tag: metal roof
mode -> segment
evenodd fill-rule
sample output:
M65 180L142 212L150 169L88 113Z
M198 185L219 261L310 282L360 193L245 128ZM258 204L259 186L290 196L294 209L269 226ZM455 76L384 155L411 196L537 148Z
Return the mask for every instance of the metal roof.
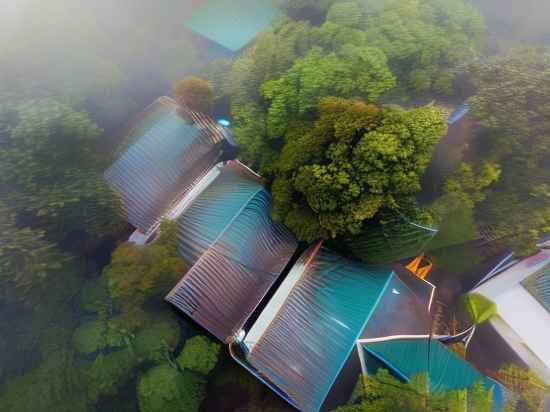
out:
M314 411L319 410L340 371L353 349L356 341L375 310L390 281L394 275L392 269L374 268L342 257L317 244L304 253L295 266L300 272L286 281L291 285L282 284L278 292L282 290L283 296L271 300L262 313L266 319L256 322L245 339L249 343L248 363L286 395L295 406L304 411ZM251 344L251 335L257 341Z
M128 146L118 159L105 173L106 179L112 188L119 196L122 202L122 211L129 223L145 233L153 229L174 204L203 176L216 164L220 156L220 149L216 146L224 139L214 121L203 115L189 112L188 120L178 114L178 106L171 99L161 98L144 111L124 139Z
M185 260L193 265L166 298L170 302L223 341L228 341L241 328L281 273L297 248L297 241L287 228L271 219L271 196L261 183L260 179L239 162L231 162L220 167L220 173L210 185L201 192L181 214L177 221L180 229L179 244L180 253Z

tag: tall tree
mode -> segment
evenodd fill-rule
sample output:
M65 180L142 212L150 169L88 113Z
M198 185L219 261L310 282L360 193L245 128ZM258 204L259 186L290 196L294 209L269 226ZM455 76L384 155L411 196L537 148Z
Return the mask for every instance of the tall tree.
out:
M366 33L370 45L380 48L387 54L392 69L400 80L400 85L404 94L435 92L451 95L457 67L469 62L480 54L484 46L485 25L480 13L470 4L462 0L396 0L386 2L384 7L378 10L367 10Z
M93 234L105 234L120 222L115 216L116 203L103 179L102 172L107 164L99 149L99 143L102 132L86 113L75 111L69 106L50 99L29 101L17 106L12 117L13 125L10 127L0 152L0 185L7 203L32 219L33 224L45 227L53 237L74 229L84 230Z
M482 218L488 223L501 227L505 236L504 242L523 255L536 250L536 243L541 235L550 232L550 119L548 115L550 108L550 50L541 48L519 48L475 64L472 68L472 76L478 92L470 101L474 116L485 129L480 138L482 145L476 157L489 160L500 165L502 172L499 180L480 209Z
M395 86L395 79L388 67L386 58L383 52L375 48L369 47L359 47L346 43L338 53L331 53L324 56L322 49L315 47L302 59L297 60L283 77L264 83L262 88L263 94L269 105L267 120L268 134L270 138L280 138L284 136L289 123L290 119L309 118L316 113L320 99L329 96L335 96L347 98L356 96L372 102L377 101L383 93Z
M275 179L273 183L274 207L274 216L295 231L300 239L310 241L319 238L327 239L342 235L359 233L364 223L383 208L398 209L411 203L411 197L420 190L420 176L430 160L433 149L447 128L440 113L435 107L425 107L409 111L377 107L360 101L335 98L321 99L318 121L294 124L287 134L286 141L275 167Z

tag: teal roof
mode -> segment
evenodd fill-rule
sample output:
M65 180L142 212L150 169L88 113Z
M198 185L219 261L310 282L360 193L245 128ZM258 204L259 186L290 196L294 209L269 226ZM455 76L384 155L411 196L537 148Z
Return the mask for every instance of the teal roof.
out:
M550 264L538 272L532 275L522 282L523 286L532 294L547 311L550 312Z
M271 220L271 196L261 183L260 179L239 162L230 162L218 166L219 174L191 203L178 218L180 255L193 266L165 298L222 341L227 341L238 332L279 276L297 249L297 242L292 233L281 224Z
M248 354L247 361L265 377L290 398L291 402L301 410L316 411L320 409L328 393L353 349L357 340L379 303L394 275L392 269L371 267L342 257L324 248L317 246L304 253L294 267L302 267L303 271L274 318Z
M209 0L192 14L191 18L184 23L186 27L232 51L240 50L253 40L259 33L269 26L280 13L271 0Z
M498 383L479 372L472 366L437 340L419 339L402 339L362 344L365 350L388 367L394 373L407 382L416 375L426 373L431 392L438 393L453 390L470 389L475 382L482 382L487 389L492 389L495 409L500 411L503 401L503 389Z

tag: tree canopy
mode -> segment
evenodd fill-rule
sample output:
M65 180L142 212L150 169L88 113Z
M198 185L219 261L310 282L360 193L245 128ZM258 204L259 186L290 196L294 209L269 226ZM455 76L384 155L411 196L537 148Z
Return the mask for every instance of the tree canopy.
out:
M526 47L511 50L505 54L489 58L472 66L472 76L478 92L470 100L475 118L485 127L481 148L476 157L480 161L489 160L499 165L502 172L498 181L479 208L481 217L486 222L502 228L505 244L511 246L520 254L527 254L536 250L536 244L542 234L550 232L550 163L550 120L548 116L550 97L550 53L548 49Z
M409 205L411 197L420 190L420 176L429 162L434 146L447 129L440 112L434 107L424 107L408 111L398 109L382 108L360 101L335 98L326 98L320 102L318 120L296 126L288 135L275 168L275 177L272 188L274 199L274 216L292 229L300 239L309 241L320 238L327 239L346 234L357 234L365 221L372 218L380 209L387 208L399 209L404 203Z
M384 51L389 59L390 66L400 81L400 85L405 95L411 92L419 94L430 92L450 94L454 91L453 84L459 67L480 56L485 44L485 25L481 14L470 4L462 0L394 0L386 2L383 8L369 12L365 24L366 37L369 44Z
M324 56L321 48L314 48L302 59L298 59L285 75L276 80L269 81L263 84L262 89L263 96L269 106L267 113L267 121L268 137L273 138L284 137L290 120L310 117L316 113L320 99L327 96L338 96L348 98L355 96L374 102L378 100L383 93L391 89L395 84L395 79L388 67L385 56L379 49L368 47L359 47L346 43L338 53L331 53Z
M158 240L149 245L140 246L130 243L124 243L113 252L111 264L105 268L103 275L107 278L112 297L121 301L130 308L142 305L147 298L158 293L163 293L175 284L184 274L187 269L187 265L179 255L177 249L177 238L176 231L177 223L173 221L162 221L160 228L160 236Z
M174 86L174 95L178 103L186 105L192 110L207 113L211 111L214 99L214 91L209 81L195 76L188 76L177 82Z
M17 209L19 213L25 212L30 214L54 235L59 231L65 231L80 229L94 234L107 233L119 224L115 212L116 202L106 184L101 173L106 164L98 149L102 132L95 123L86 113L75 111L69 106L50 99L28 101L18 105L13 113L13 124L10 128L4 147L0 152L0 184L6 193L6 204Z

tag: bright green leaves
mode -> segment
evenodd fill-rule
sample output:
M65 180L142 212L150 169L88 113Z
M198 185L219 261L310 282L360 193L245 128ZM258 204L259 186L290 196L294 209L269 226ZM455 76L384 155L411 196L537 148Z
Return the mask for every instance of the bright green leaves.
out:
M320 238L331 238L359 233L366 221L374 217L381 208L399 208L402 201L404 207L409 207L409 197L420 191L420 177L429 162L433 149L446 130L442 114L431 106L408 111L393 109L381 109L360 101L331 98L325 98L319 105L320 116L309 128L298 134L292 133L292 128L287 136L295 136L293 140L288 140L275 167L275 179L272 186L274 201L274 216L295 231L300 239L310 241Z
M482 17L474 7L461 0L396 0L377 10L369 13L365 26L368 43L379 48L387 54L392 70L399 76L401 89L419 93L434 92L451 95L457 66L467 62L480 54L484 45L485 26Z
M184 348L177 358L178 365L183 369L187 369L204 375L208 375L213 370L217 363L221 348L220 344L212 341L205 336L196 336L186 341Z
M187 341L182 352L178 357L176 364L165 363L148 371L140 378L137 390L141 412L198 411L200 405L206 394L206 382L205 377L210 373L217 363L221 345L204 336L195 336Z
M474 324L478 325L488 320L497 314L498 309L496 304L489 299L482 295L477 293L465 295L461 300L459 306L461 311L467 315Z
M314 48L302 59L297 60L290 70L281 78L265 83L262 88L263 96L269 103L267 122L268 134L271 138L278 138L283 137L287 130L290 119L294 119L302 117L308 118L315 114L321 98L329 96L351 97L356 96L375 102L383 93L391 89L395 84L395 79L388 68L385 56L380 50L369 47L358 47L351 44L343 45L339 53L324 54L321 48Z

